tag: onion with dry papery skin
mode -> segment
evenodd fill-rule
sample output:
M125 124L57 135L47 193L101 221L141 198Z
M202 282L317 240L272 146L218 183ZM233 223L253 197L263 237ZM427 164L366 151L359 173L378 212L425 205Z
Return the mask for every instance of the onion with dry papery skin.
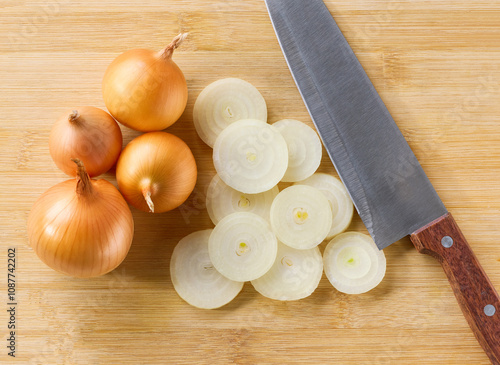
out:
M122 148L122 134L118 125L111 115L98 108L86 106L66 112L52 127L49 140L49 147L51 155L55 163L62 171L71 176L77 176L77 165L70 160L76 158L81 160L85 166L87 173L92 177L100 175L106 172L116 163Z
M117 164L116 175L119 188L127 201L135 207L143 211L158 213L169 211L181 205L186 200L193 190L197 179L197 169L195 159L187 144L179 138L166 132L152 132L141 135L130 142L122 152Z
M132 129L145 132L163 130L177 121L186 107L188 92L185 78L181 70L172 59L173 52L182 42L186 38L187 33L180 34L163 50L159 52L142 49L130 50L120 55L111 63L106 71L103 81L103 96L106 106L110 112L119 122Z
M28 235L30 244L41 260L54 270L76 277L92 277L102 275L116 268L126 257L133 239L134 225L131 212L127 204L116 188L110 183L105 180L91 180L80 160L73 160L78 166L77 178L65 181L54 186L41 195L32 208L28 220Z

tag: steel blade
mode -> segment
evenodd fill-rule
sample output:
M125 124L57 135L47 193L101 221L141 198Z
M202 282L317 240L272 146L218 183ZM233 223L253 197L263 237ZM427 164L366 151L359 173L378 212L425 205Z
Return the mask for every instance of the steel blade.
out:
M346 186L360 216L378 247L382 249L445 214L447 211L403 136L322 0L266 0L269 13L281 47L289 67L307 108L337 171Z

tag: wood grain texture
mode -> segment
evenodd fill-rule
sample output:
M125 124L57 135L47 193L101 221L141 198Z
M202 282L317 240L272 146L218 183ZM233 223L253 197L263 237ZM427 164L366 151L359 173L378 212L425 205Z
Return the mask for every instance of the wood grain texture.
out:
M500 298L451 214L446 214L411 234L411 240L419 252L433 256L440 262L447 276L464 315L479 342L494 365L500 365Z
M169 279L168 264L175 243L190 232L212 226L203 205L207 185L214 172L210 149L197 136L192 123L192 106L202 88L221 77L242 77L256 86L268 102L270 123L283 118L295 118L312 124L283 58L262 0L146 0L139 2L128 0L0 0L0 245L0 286L6 288L7 246L18 249L18 364L241 364L449 364L476 365L489 363L459 308L444 272L434 258L418 254L408 238L385 249L388 264L386 278L373 292L353 297L336 292L324 276L317 291L310 298L285 304L261 297L248 283L236 300L220 310L204 311L190 307L177 296ZM370 0L331 0L325 1L448 209L452 212L495 287L500 288L500 102L500 2L451 0L380 1ZM26 221L30 207L41 193L67 177L50 160L48 138L51 126L64 110L83 104L104 108L100 85L106 67L119 53L132 48L162 49L180 31L190 31L190 36L173 57L186 74L189 90L188 107L179 121L168 130L188 142L199 164L199 178L196 190L181 209L154 216L133 209L136 231L130 254L118 269L103 277L87 280L70 278L57 273L42 264L27 244ZM6 298L0 301L0 332L4 339L7 332ZM122 128L125 144L141 133ZM357 215L349 230L367 232ZM334 172L325 153L320 171ZM1 346L0 363L12 363ZM112 171L103 177L116 184Z

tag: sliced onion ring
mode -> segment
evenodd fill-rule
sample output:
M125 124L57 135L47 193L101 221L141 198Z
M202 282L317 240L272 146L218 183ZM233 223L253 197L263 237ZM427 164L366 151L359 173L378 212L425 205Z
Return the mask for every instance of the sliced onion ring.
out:
M364 293L376 287L382 280L385 275L386 269L386 259L383 251L379 250L373 241L370 236L357 232L347 232L338 235L329 242L325 249L323 256L325 274L332 285L339 291L348 294L359 294Z
M287 246L279 242L278 245L278 253L275 261L272 267L266 274L259 278L252 281L252 284L257 291L264 296L272 299L285 301L302 299L311 295L317 288L321 279L323 271L323 263L321 254L318 247L304 250L298 250Z
M243 80L236 78L225 78L214 82L207 86L199 95L195 103L193 111L193 119L196 130L201 139L212 148L217 137L223 129L232 123L242 119L255 119L267 122L267 109L265 100L257 89L249 83Z
M260 193L272 189L281 180L285 173L288 165L288 149L285 141L276 128L264 122L257 120L248 119L232 123L220 133L214 145L213 156L214 163L217 173L224 182L235 190L250 194Z
M232 280L239 281L250 281L258 278L265 274L272 266L276 257L277 251L277 240L275 236L272 232L268 222L263 218L253 213L241 212L228 215L219 222L213 231L209 239L209 252L210 258L216 269L223 275Z
M274 232L280 241L289 246L298 249L310 249L320 244L326 237L331 228L332 214L330 205L326 197L317 189L310 186L302 185L293 185L280 192L273 202L271 209L271 225Z
M336 235L345 231L350 225L353 215L354 207L347 191L341 181L332 175L321 173L316 173L308 178L296 184L307 185L317 188L326 196L330 203L332 210L332 225L327 237L327 239L331 239Z
M320 165L322 156L322 144L316 132L306 124L297 120L291 119L284 119L271 124L277 128L284 138L287 143L288 151L288 167L282 181L287 182L294 182L306 179L314 173Z
M270 221L270 208L273 201L279 192L277 185L270 190L257 194L245 194L233 189L223 182L218 175L215 175L211 181L207 190L206 205L207 210L212 222L216 225L221 219L230 214L238 212L248 212L256 214Z
M214 309L222 306L233 300L241 290L243 286L243 282L237 282L226 278L217 271L210 260L208 250L208 240L213 230L209 229L192 233L179 241L172 254L170 265L170 272L171 278L174 288L181 298L190 304L196 307L206 309Z

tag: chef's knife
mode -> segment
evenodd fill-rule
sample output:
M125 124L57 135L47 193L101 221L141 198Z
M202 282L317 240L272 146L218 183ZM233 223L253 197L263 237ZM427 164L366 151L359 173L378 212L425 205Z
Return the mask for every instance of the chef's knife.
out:
M412 241L419 252L432 255L441 262L463 312L476 337L493 363L500 364L500 299L495 290L451 215L444 206L387 109L322 0L266 0L268 10L281 47L289 67L307 108L337 171L346 186L360 216L378 247L382 249L405 236L410 235Z

